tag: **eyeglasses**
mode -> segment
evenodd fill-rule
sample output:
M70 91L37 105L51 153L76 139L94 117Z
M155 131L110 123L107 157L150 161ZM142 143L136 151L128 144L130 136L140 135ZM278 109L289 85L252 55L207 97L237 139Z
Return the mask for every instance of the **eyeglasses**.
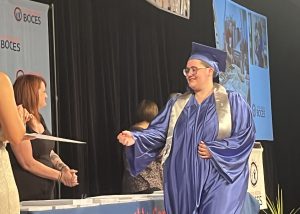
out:
M193 67L187 67L183 69L183 75L186 76L191 72L192 75L195 75L196 74L198 70L202 69L206 69L208 67L200 67L200 68L192 66Z

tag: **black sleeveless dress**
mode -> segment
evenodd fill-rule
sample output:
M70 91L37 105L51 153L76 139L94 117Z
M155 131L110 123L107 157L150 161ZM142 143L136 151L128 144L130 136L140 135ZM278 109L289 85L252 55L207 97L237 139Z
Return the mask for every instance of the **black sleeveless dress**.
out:
M14 176L19 191L20 201L31 200L48 200L54 198L54 192L55 182L52 180L46 179L35 175L25 170L20 166L15 157L9 145L8 144L7 148L10 158ZM54 148L54 141L51 141L39 139L36 139L31 141L33 155L34 159L40 162L49 167L54 168L54 167L50 159L50 153ZM50 133L47 128L42 117L41 121L45 129L43 134L50 135ZM27 133L35 133L31 128L27 126L26 128Z

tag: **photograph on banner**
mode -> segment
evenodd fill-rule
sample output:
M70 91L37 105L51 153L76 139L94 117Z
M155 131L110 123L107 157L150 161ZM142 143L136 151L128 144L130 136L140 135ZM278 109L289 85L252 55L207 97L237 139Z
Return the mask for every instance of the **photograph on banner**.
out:
M216 47L227 52L227 64L226 71L219 75L220 83L226 87L226 89L239 92L251 107L257 132L256 135L256 140L273 140L273 131L272 120L271 103L270 82L268 49L267 30L267 18L244 7L230 0L213 0L214 20Z
M249 74L248 45L248 41L247 14L246 10L233 4L226 4L226 11L224 21L222 24L224 25L224 38L219 40L219 46L223 46L221 48L227 52L227 65L226 72L220 74L220 81L227 89L235 91L239 91L244 98L250 104L250 81Z
M167 12L189 19L190 15L190 0L145 0L148 2L158 8Z
M268 68L268 54L267 35L267 31L266 27L267 25L265 17L262 16L258 14L253 13L249 13L250 29L249 35L250 41L250 54L251 64L263 68Z

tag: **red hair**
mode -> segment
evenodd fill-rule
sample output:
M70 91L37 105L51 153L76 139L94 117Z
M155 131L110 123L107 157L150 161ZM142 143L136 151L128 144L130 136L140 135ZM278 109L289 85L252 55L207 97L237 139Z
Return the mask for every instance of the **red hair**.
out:
M39 100L39 91L38 91L40 87L42 82L46 85L46 82L44 78L40 76L31 74L25 74L17 77L16 81L15 81L13 86L16 103L17 105L21 105L22 104L24 108L25 108L32 114L40 121L40 115L38 110Z

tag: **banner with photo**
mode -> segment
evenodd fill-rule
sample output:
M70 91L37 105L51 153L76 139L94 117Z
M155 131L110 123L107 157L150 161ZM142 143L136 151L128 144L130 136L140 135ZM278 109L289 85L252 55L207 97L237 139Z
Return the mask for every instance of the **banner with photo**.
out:
M156 7L167 12L180 16L184 18L189 19L190 15L190 0L145 0L150 3Z
M267 19L266 17L250 10L235 3L230 0L214 0L213 3L215 22L215 29L216 47L227 52L227 70L220 75L220 83L230 90L237 91L241 94L251 107L256 127L256 140L273 140L273 134L270 85L269 59L268 50Z
M12 82L14 82L16 78L16 73L21 69L25 74L29 73L36 74L43 76L47 83L47 92L48 96L47 103L47 107L41 111L43 115L49 130L51 130L52 125L51 122L51 105L50 84L49 49L48 26L48 14L49 6L47 5L27 0L0 0L0 71L4 72L8 74Z

